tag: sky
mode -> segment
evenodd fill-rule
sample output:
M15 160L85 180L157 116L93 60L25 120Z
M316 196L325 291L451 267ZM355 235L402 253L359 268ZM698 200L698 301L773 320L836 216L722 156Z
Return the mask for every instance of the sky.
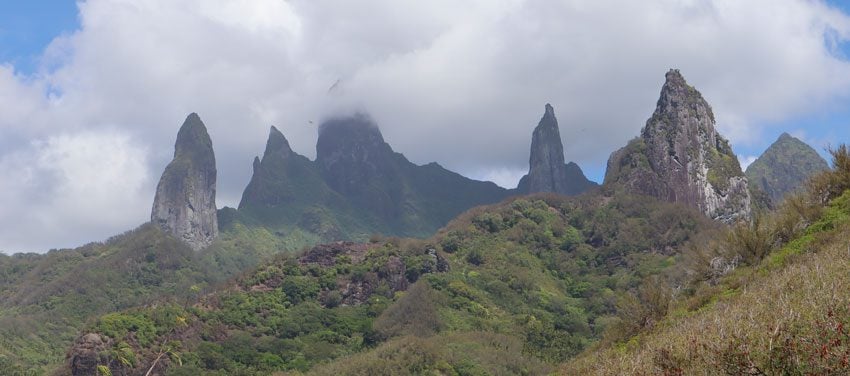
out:
M666 70L677 67L713 106L719 131L729 139L744 166L753 160L784 131L801 138L820 151L850 140L850 5L842 1L776 0L598 0L358 0L86 0L0 1L0 251L43 251L105 239L147 222L158 177L171 158L177 130L189 113L197 112L207 126L214 145L218 167L218 207L236 205L250 177L252 158L262 152L271 124L283 131L295 151L314 158L317 125L322 119L360 111L370 113L393 148L420 165L433 161L467 176L512 188L527 169L531 133L550 102L559 121L567 160L576 161L592 180L601 181L609 154L637 135L654 109Z

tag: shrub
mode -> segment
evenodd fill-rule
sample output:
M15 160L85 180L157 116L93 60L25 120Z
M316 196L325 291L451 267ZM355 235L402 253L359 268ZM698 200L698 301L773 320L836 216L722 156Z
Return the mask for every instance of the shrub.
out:
M374 322L373 328L385 338L407 335L423 337L436 333L440 328L440 321L437 313L434 293L427 283L420 282L412 285L408 290L399 300L384 311Z
M736 253L749 265L755 265L763 259L775 248L776 242L775 232L766 222L762 216L756 215L751 223L743 222L735 225L729 233L727 240L728 247Z
M829 171L825 171L811 178L807 187L810 194L823 205L832 199L841 195L845 190L850 189L850 152L846 144L841 144L838 148L829 150L833 160L833 170Z
M478 216L473 219L473 223L480 229L487 232L491 233L495 233L500 231L504 229L504 224L501 216L497 213L486 212Z
M128 333L133 332L136 338L142 346L147 346L154 338L156 334L156 326L153 321L143 316L139 315L120 313L112 313L101 317L97 325L99 332L111 338L118 340L124 339Z

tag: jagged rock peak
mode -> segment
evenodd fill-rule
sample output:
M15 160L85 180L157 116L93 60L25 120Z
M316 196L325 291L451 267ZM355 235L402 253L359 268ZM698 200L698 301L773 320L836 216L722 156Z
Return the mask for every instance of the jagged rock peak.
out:
M262 158L256 157L253 162L253 173L251 179L243 192L239 205L239 209L254 208L270 208L304 199L309 192L298 191L295 187L301 184L315 184L315 181L308 181L313 171L313 164L306 158L293 151L284 135L275 127L271 125L266 145ZM319 186L313 186L311 190L320 192Z
M253 172L256 174L259 168L260 168L261 162L260 158L257 156L255 156L252 166L253 166Z
M523 193L551 192L568 195L578 194L596 185L588 180L575 162L565 166L564 152L557 120L555 116L553 107L547 103L542 117L533 132L529 161L529 173L522 178L518 186L518 190Z
M632 141L627 147L612 154L606 175L606 184L620 187L630 192L654 196L663 200L683 203L697 208L710 217L723 222L730 222L749 217L751 210L751 199L745 178L738 161L727 140L716 132L714 115L710 106L696 89L688 84L678 70L671 69L666 75L656 108L644 127L640 138Z
M216 173L215 158L211 140L203 123L197 114L193 113L188 116L178 132L175 148L174 159L168 164L158 184L152 210L151 221L165 231L182 240L197 251L209 245L218 235L217 215L215 202L216 184Z
M272 155L276 155L284 158L290 156L293 152L285 136L275 127L271 126L263 158Z

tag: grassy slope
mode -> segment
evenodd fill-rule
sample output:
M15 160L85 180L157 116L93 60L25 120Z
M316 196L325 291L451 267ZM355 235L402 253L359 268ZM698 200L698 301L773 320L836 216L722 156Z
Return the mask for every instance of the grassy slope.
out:
M364 257L340 257L331 265L313 265L285 255L243 276L233 287L211 294L189 309L176 306L139 309L107 315L89 328L113 339L113 350L129 344L135 357L133 370L145 370L164 345L179 349L182 368L169 359L169 374L266 374L275 370L308 371L324 374L356 369L360 374L374 374L391 370L396 374L417 374L431 370L448 374L540 374L582 350L599 337L611 320L618 293L636 286L644 277L658 273L673 262L672 250L711 224L697 213L677 206L644 199L587 197L574 199L541 195L531 199L520 199L467 212L430 240L391 240L374 243ZM347 286L369 286L369 293L359 298L360 304L346 305ZM399 278L392 273L394 258L405 266L401 279L413 285L410 289L398 288ZM115 358L107 356L100 360L120 372L123 368ZM432 257L445 260L449 270L436 268ZM153 328L140 334L138 327Z
M825 208L819 219L784 245L753 266L741 267L721 279L718 285L705 288L713 293L707 304L692 304L695 298L683 299L659 325L626 341L589 351L561 368L562 374L622 375L678 374L845 374L849 371L850 337L847 327L850 323L850 256L848 249L850 234L850 190Z

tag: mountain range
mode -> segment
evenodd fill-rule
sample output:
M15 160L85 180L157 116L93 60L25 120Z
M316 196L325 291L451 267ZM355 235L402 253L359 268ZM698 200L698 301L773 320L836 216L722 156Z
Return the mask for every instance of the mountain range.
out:
M528 172L514 190L466 178L435 163L418 166L391 148L370 116L361 113L328 119L320 124L315 161L294 152L282 132L271 126L263 156L254 159L252 177L237 208L215 209L216 173L213 142L198 114L189 114L178 132L174 155L157 186L150 223L104 242L75 249L0 257L0 372L53 371L58 374L267 374L279 371L324 374L544 374L616 333L637 334L653 325L632 326L622 313L645 308L640 293L637 303L628 300L652 281L684 279L695 262L691 249L708 237L760 223L759 197L765 197L765 207L784 209L781 198L791 192L808 192L813 181L834 181L824 161L800 141L784 135L744 173L727 140L717 133L712 108L676 69L668 71L656 107L637 138L611 155L603 186L589 181L575 163L566 162L554 108L548 104L532 135ZM711 258L713 282L738 266L759 262L728 254ZM797 226L776 244L784 244L801 235Z

